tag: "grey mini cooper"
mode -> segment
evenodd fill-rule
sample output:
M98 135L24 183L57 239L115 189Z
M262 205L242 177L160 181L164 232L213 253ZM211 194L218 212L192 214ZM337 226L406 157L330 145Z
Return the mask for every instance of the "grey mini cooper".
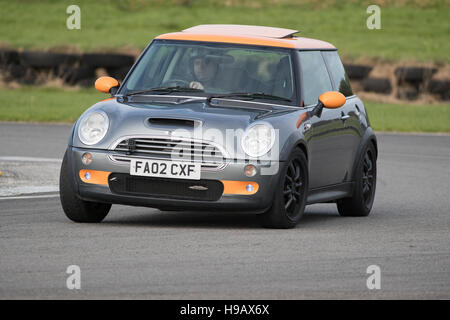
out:
M341 216L367 216L372 208L376 183L377 142L362 101L353 93L336 48L327 42L294 36L299 31L279 28L235 25L203 25L156 37L144 51L131 69L121 85L112 77L100 77L94 85L101 92L110 93L112 97L97 103L85 111L72 128L60 173L60 196L63 209L68 218L77 222L101 222L114 204L145 206L166 210L199 210L259 213L263 226L277 228L292 228L300 221L306 204L335 202Z

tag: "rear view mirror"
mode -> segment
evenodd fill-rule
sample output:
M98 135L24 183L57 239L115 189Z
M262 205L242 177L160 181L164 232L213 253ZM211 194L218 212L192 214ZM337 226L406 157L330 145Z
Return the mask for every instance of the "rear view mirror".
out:
M95 81L95 88L99 91L105 93L110 93L113 95L116 93L119 86L119 82L115 79L111 77L106 76L102 76Z
M346 100L345 96L341 93L336 91L328 91L319 96L318 100L322 103L325 108L333 109L338 108L344 105L346 101Z

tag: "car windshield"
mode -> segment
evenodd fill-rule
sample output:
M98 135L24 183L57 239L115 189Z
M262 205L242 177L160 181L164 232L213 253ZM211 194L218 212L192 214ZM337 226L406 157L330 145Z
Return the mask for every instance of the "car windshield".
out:
M216 95L222 97L229 95L229 99L237 99L275 102L285 104L294 104L296 100L293 67L290 51L282 48L271 48L239 45L157 40L152 43L121 89L120 94L126 95L139 94L172 94L211 97Z

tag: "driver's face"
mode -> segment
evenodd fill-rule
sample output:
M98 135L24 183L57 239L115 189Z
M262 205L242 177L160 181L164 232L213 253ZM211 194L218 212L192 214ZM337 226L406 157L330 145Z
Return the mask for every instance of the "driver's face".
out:
M194 72L197 79L201 81L210 80L214 77L217 68L217 64L212 61L209 59L202 57L201 58L197 58L193 60L194 66Z

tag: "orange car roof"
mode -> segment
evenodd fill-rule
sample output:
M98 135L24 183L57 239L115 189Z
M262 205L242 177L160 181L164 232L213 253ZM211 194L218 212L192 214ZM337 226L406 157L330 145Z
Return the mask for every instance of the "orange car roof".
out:
M212 25L201 25L189 28L179 32L164 34L155 38L158 39L181 40L192 41L199 41L214 42L231 43L255 45L290 48L303 49L326 49L337 50L334 46L327 42L319 40L301 37L295 37L294 34L299 32L296 30L259 26L235 25L223 25L216 24Z

